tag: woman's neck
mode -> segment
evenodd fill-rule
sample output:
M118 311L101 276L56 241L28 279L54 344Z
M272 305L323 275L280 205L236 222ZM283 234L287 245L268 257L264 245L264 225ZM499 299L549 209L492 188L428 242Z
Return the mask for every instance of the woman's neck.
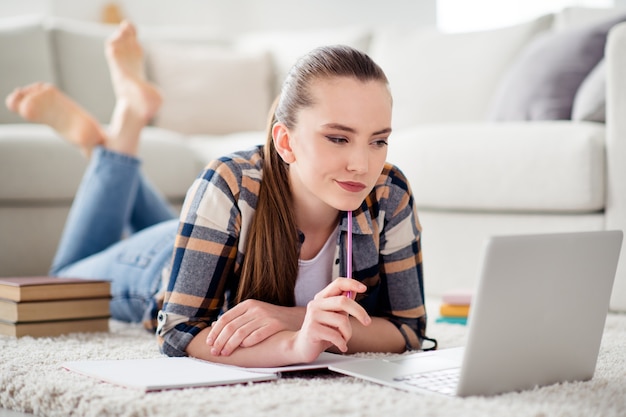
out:
M328 206L314 208L310 207L303 207L295 202L294 207L298 229L304 234L304 241L301 248L300 259L306 260L311 259L316 256L337 226L341 213L337 210Z

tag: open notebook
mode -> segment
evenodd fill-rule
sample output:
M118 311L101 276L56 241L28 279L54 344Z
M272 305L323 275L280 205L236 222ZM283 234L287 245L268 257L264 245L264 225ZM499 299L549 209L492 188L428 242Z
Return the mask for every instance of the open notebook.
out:
M163 357L147 359L105 360L92 360L74 361L63 363L62 367L68 370L106 382L130 388L148 392L153 391L194 387L204 387L252 382L272 381L279 378L281 373L317 369L324 369L333 364L355 360L355 358L324 352L313 363L271 368L246 368L222 365L188 357Z

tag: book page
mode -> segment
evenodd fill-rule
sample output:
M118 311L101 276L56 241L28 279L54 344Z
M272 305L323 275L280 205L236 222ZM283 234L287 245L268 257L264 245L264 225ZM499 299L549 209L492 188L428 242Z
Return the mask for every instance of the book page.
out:
M259 372L280 373L302 371L328 368L329 366L350 361L361 360L361 358L326 352L322 352L316 360L310 363L290 365L278 367L260 368L242 368L250 371Z
M242 368L220 365L187 357L163 357L151 359L108 360L94 360L67 362L61 366L66 369L107 382L130 388L151 391L191 387L202 387L271 380L277 379L278 375L274 373L267 373L255 372Z

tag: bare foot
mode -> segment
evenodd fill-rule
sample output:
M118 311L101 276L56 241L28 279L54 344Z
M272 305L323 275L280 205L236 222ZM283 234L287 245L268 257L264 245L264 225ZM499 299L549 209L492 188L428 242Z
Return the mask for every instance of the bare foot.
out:
M123 99L134 113L147 123L154 115L159 108L162 101L161 96L157 88L146 80L143 58L143 50L137 39L136 30L134 26L128 22L124 21L119 26L117 30L108 40L106 44L106 55L117 100Z
M43 83L35 83L24 87L16 89L6 97L5 103L8 109L18 114L26 120L31 122L45 124L50 126L71 143L77 145L86 156L90 155L93 147L106 144L106 135L97 121L75 102L51 84Z
M113 85L117 100L110 125L110 140L108 144L110 149L132 155L137 155L140 133L143 128L157 112L162 102L161 96L157 88L146 80L143 58L143 51L137 39L135 27L127 22L122 22L114 34L107 41L105 51Z

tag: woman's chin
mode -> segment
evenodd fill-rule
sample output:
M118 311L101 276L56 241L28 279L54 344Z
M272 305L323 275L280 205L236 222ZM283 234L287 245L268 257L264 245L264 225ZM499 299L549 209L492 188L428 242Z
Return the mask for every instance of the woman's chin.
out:
M354 199L350 199L350 201L339 201L335 204L333 204L333 207L338 210L347 212L350 211L354 211L358 209L361 205L363 201L362 199L358 201Z

